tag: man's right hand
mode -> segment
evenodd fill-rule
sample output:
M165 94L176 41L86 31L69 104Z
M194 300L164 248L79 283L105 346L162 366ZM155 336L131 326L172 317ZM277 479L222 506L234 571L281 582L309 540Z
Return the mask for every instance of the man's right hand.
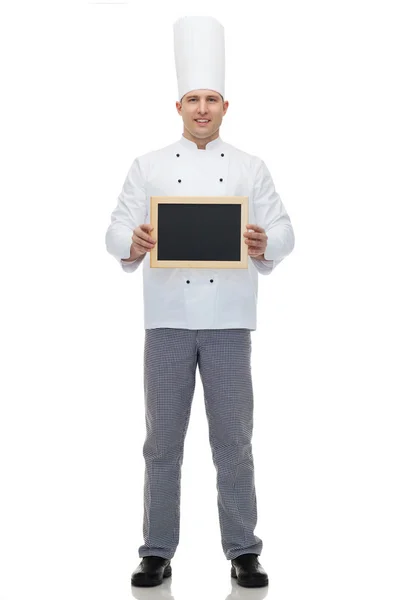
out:
M135 228L133 232L132 238L132 242L130 250L130 257L127 259L121 259L122 261L127 262L131 262L141 256L153 249L155 245L156 241L148 234L154 229L150 224L142 224Z

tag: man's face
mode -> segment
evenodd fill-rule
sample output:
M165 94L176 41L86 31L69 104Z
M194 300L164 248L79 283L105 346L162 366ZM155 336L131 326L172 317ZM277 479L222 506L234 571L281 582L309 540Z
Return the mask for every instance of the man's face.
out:
M193 90L184 95L181 102L176 102L177 112L182 116L184 127L190 136L197 139L206 141L210 138L215 138L219 135L218 131L222 121L223 117L226 113L228 106L228 101L223 102L222 98L219 93L212 90ZM207 123L202 125L196 121L200 119L208 119Z

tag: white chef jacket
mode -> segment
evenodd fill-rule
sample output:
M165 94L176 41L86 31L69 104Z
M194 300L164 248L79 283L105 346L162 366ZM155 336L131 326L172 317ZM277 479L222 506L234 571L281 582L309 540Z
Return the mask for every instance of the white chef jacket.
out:
M267 275L293 250L295 239L291 221L276 190L271 176L264 162L256 156L248 154L225 142L219 137L207 143L205 150L198 149L196 143L182 136L175 143L135 158L125 180L105 236L107 251L117 259L126 273L134 272L143 262L144 329L162 328L211 329L240 328L256 330L257 320L258 274ZM121 258L129 258L133 231L139 225L150 222L150 196L217 196L248 196L248 223L262 226L268 237L264 260L259 260L248 256L248 269L178 268L150 268L150 256L148 252L131 263L122 263Z

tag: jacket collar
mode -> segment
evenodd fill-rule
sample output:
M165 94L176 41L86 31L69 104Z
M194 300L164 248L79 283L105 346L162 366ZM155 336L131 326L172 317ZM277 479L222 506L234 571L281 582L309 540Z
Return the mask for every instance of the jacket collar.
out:
M221 149L223 145L223 141L220 136L215 139L207 143L205 147L205 151L216 150ZM204 152L198 148L196 143L190 140L182 135L179 143L184 146L190 150Z

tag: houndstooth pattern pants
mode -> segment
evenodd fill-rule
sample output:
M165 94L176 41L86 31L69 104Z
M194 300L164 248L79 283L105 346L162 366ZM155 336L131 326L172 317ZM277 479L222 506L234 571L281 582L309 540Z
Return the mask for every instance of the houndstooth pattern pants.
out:
M228 560L245 553L261 554L263 541L254 534L257 518L257 508L251 438L253 429L253 392L251 376L251 331L247 329L220 329L198 330L166 328L145 329L144 369L145 415L147 433L143 448L145 463L143 534L145 543L138 548L139 557L154 555L171 559L179 543L181 471L184 444L195 387L196 368L198 364L203 388L211 449L217 476L217 502L223 552Z

